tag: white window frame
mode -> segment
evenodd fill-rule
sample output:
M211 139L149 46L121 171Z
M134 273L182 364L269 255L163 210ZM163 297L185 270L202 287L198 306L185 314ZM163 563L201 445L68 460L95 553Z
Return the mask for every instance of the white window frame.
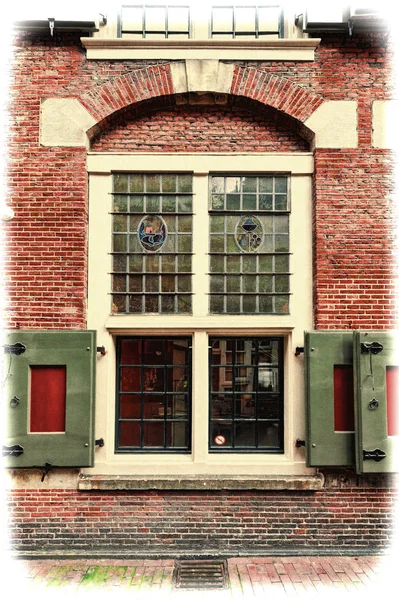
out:
M295 448L295 439L305 436L303 360L295 355L295 348L303 345L303 332L312 328L312 226L311 209L313 158L311 153L204 154L200 153L152 154L137 153L127 154L89 152L87 161L89 176L89 241L88 328L97 330L98 343L105 346L108 354L97 359L96 436L105 439L105 446L97 450L95 467L87 471L92 474L110 474L143 475L147 473L197 475L249 475L294 475L307 474L303 449ZM289 315L209 315L208 276L209 221L208 212L209 174L213 172L287 174L291 179L291 311ZM193 236L193 315L164 315L110 314L112 217L111 212L113 172L193 172L194 207ZM190 454L140 454L140 460L133 454L115 454L115 392L116 370L115 341L118 335L150 336L165 335L191 335L193 344L192 395L192 450ZM284 454L252 453L210 453L208 447L208 338L215 335L254 336L278 335L284 337L284 427L285 433Z

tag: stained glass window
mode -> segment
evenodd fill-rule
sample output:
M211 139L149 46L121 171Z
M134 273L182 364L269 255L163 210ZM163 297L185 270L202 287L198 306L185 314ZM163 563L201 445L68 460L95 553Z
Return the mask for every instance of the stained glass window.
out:
M192 176L188 174L132 174L114 174L113 199L112 297L112 313L191 313L192 225L193 204L192 185Z
M285 314L289 313L290 280L289 263L290 252L289 239L289 179L284 176L214 176L210 178L210 313Z

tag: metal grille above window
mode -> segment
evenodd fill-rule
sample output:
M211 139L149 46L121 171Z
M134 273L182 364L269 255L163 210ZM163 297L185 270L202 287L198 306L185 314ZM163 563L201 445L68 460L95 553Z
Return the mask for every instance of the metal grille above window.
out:
M284 176L224 176L215 175L210 178L210 313L263 314L287 314L289 310L290 283L289 260L290 253L289 240L289 178Z
M188 174L132 174L114 174L113 201L112 298L112 313L191 313L192 217L193 200L192 187L192 176Z
M216 5L212 7L211 26L211 37L214 39L231 39L243 37L247 39L278 38L283 36L283 19L281 5L256 5L248 6L232 5L228 6L224 5Z
M190 10L189 6L179 5L162 5L138 4L136 5L123 5L121 9L119 28L119 36L123 38L138 39L148 38L149 39L186 39L190 38Z

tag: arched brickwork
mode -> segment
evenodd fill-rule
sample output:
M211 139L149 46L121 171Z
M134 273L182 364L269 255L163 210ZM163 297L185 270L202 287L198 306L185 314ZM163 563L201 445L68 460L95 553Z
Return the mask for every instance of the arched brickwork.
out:
M172 69L170 64L152 65L136 71L116 77L103 84L96 86L78 98L81 103L98 123L87 132L90 138L105 130L117 112L144 102L177 94L174 86ZM294 83L288 79L271 74L257 68L236 66L232 78L229 94L234 97L247 99L264 106L269 106L292 118L299 124L303 124L324 101L322 97ZM210 93L218 93L218 90L208 89ZM187 89L188 94L196 91Z

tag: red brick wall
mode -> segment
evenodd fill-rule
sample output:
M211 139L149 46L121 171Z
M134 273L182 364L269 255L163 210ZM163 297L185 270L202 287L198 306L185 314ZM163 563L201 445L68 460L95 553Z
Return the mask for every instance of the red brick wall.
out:
M29 551L82 550L132 552L148 554L205 551L231 554L248 551L291 551L295 549L322 551L328 553L354 551L371 551L387 549L393 541L392 511L395 494L393 489L362 487L353 485L339 490L332 488L318 492L145 492L86 493L60 489L52 490L26 490L13 492L9 497L10 541L15 551Z
M263 72L265 82L275 77L268 99L279 88L278 102L284 102L284 90L297 95L299 85L307 102L296 106L298 118L305 120L308 111L324 100L358 100L359 150L317 150L315 154L314 199L314 277L315 323L317 328L392 328L394 321L393 267L396 255L391 243L394 216L389 194L391 186L391 158L388 152L371 149L371 102L391 97L385 86L389 76L390 47L385 35L381 37L326 37L316 52L316 62L240 62L235 72L234 89L239 96L246 95L242 103L230 98L228 107L166 107L160 101L161 112L146 113L146 108L156 109L157 104L141 99L138 112L124 113L125 123L113 121L113 129L93 143L93 150L166 150L170 145L167 123L176 135L184 128L194 139L180 139L178 149L189 151L249 150L286 151L307 149L307 145L296 137L296 126L288 119L275 121L276 113L266 109L254 112L257 70ZM10 493L12 516L10 532L15 548L35 550L70 547L88 549L159 549L167 552L182 548L251 549L285 547L354 548L383 548L391 534L392 490L362 481L341 489L330 487L321 492L219 493L81 493L69 490L23 490ZM12 328L85 328L86 320L87 250L87 196L86 151L82 148L44 148L39 145L40 100L51 97L89 97L93 89L126 74L140 82L144 70L148 79L159 76L160 90L169 90L168 66L160 60L148 75L148 63L124 61L87 61L77 35L52 40L22 33L16 42L10 105L9 183L7 196L16 218L5 225L7 240L7 281L9 324ZM199 123L207 134L199 141Z
M112 88L113 78L128 75L142 93L138 116L125 115L125 126L120 122L92 144L94 150L215 151L286 151L307 149L307 144L296 135L293 122L276 122L276 111L261 108L257 113L245 112L243 106L216 108L162 108L161 112L145 113L146 104L142 100L156 88L156 77L160 79L157 93L169 93L171 84L168 65L163 62L86 61L78 36L69 35L52 40L26 33L17 38L10 100L9 201L17 217L6 225L7 243L9 325L14 328L84 328L86 323L87 243L87 184L84 149L44 148L38 145L40 100L50 97L85 97L89 102L90 94L102 84ZM264 73L264 98L284 107L284 90L296 97L299 85L305 101L296 100L296 114L302 119L323 100L359 100L359 142L361 151L318 150L315 155L315 210L314 225L315 271L314 288L316 328L389 328L395 323L393 284L392 222L386 194L390 185L389 154L371 150L371 102L389 98L391 92L387 88L392 52L386 36L326 36L316 52L316 61L303 63L283 62L238 63L232 87L239 96L258 99L260 74ZM378 294L367 293L375 285L378 281ZM362 228L357 239L357 228L361 222Z
M393 329L395 325L395 277L397 256L395 250L395 218L396 207L393 196L392 157L388 151L372 149L365 153L363 149L353 150L316 150L315 157L314 192L313 201L314 237L314 298L315 322L318 329Z
M297 135L279 124L274 111L266 109L263 114L255 114L233 107L225 108L206 106L204 107L176 107L166 110L162 110L134 118L125 118L122 123L95 139L92 146L92 151L121 152L271 152L292 152L309 151L309 144Z

